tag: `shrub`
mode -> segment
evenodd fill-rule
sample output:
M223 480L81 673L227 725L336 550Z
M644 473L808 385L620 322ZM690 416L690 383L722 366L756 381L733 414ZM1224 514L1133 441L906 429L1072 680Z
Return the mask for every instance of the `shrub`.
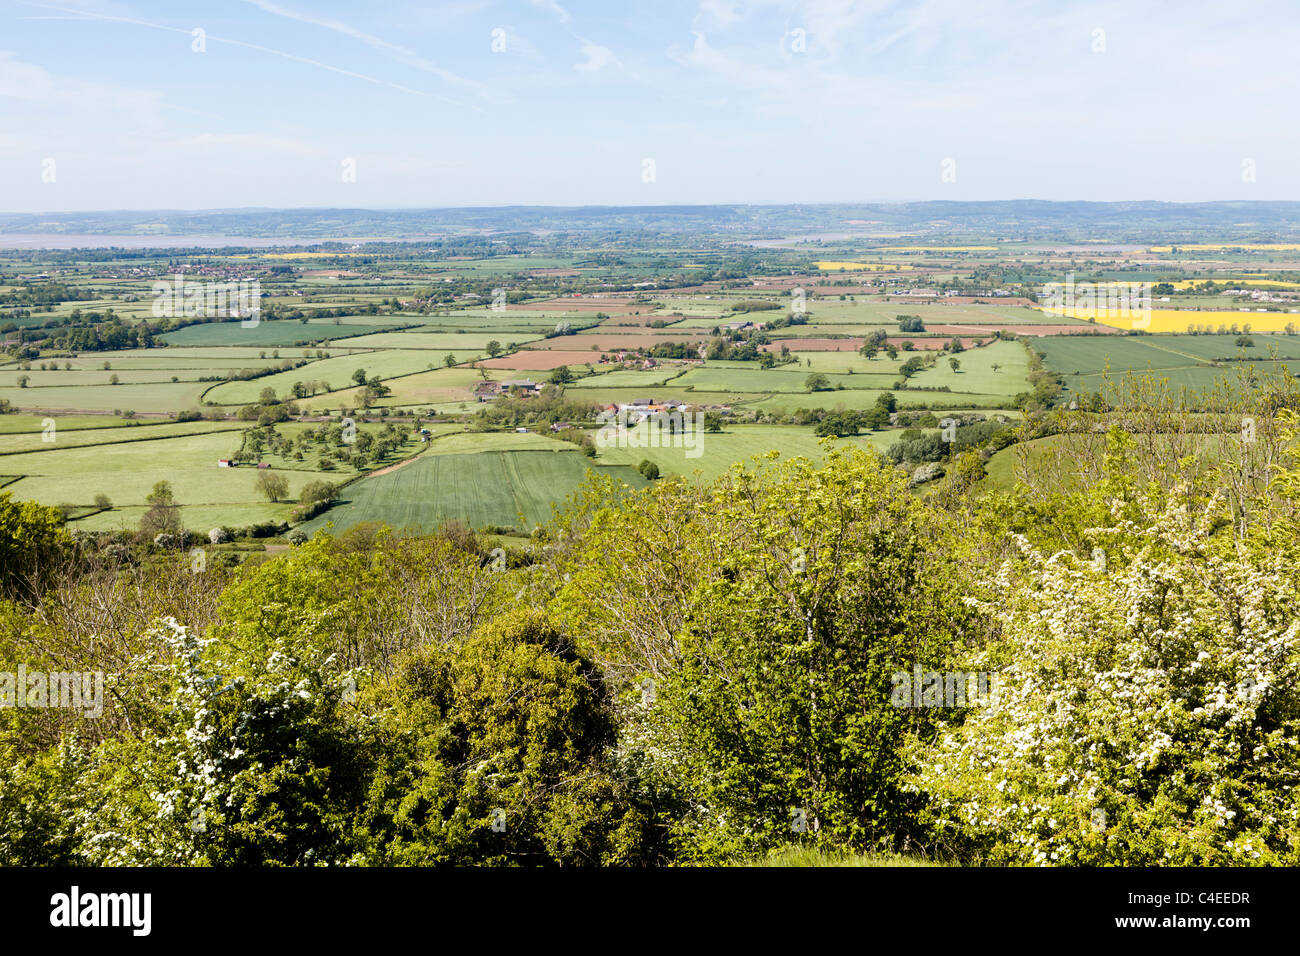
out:
M994 600L986 609L1001 628L1001 642L973 660L973 668L996 671L1001 683L995 707L976 709L923 752L916 785L932 796L943 832L967 841L994 862L1049 865L1204 866L1300 863L1300 818L1293 786L1300 769L1300 664L1296 591L1283 575L1265 573L1234 550L1214 544L1204 522L1188 517L1179 503L1146 523L1100 533L1119 545L1107 551L1105 563L1079 561L1068 552L1046 557L1021 539L1025 560L1003 568Z

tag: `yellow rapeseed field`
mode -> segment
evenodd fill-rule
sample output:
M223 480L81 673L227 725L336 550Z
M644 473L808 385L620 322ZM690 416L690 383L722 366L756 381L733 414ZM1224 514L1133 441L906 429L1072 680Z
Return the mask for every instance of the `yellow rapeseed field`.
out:
M1152 309L1148 317L1108 312L1103 309L1091 313L1096 323L1123 330L1138 329L1154 333L1186 333L1191 325L1206 326L1216 332L1222 327L1229 332L1234 324L1242 332L1248 324L1251 332L1282 332L1288 324L1300 327L1300 312L1211 311ZM1090 314L1085 308L1051 309L1040 307L1039 311L1052 315L1058 315L1088 321Z
M1300 282L1294 282L1246 277L1214 277L1213 281L1218 284L1239 285L1254 289L1267 290L1277 290L1300 289ZM1206 281L1206 279L1183 279L1169 283L1176 288L1182 290L1197 286Z
M235 259L307 259L316 258L347 257L365 255L365 253L355 252L285 252L279 253L233 254L225 257Z

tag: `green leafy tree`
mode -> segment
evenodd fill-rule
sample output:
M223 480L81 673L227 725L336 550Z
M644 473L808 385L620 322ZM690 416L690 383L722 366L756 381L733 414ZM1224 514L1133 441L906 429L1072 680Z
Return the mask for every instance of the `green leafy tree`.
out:
M38 588L72 540L64 528L64 519L59 509L42 505L34 501L15 501L9 492L0 492L0 595L31 594L34 588Z
M286 477L267 469L258 470L255 482L256 490L271 502L276 503L286 498L288 494L288 481Z
M170 483L163 480L156 482L146 500L149 507L141 517L140 530L142 537L151 539L159 534L178 534L181 530L180 507L176 501Z

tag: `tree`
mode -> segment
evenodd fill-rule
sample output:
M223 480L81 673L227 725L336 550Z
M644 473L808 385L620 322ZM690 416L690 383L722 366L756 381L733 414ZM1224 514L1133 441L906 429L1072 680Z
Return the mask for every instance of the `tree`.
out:
M660 476L660 471L657 464L649 459L645 459L638 465L638 470L648 481L656 481Z
M299 500L301 504L308 505L323 502L332 502L338 498L339 490L337 485L326 481L316 480L305 484L300 493Z
M365 385L367 378L364 368L358 368L353 373L351 377L352 381L358 385Z
M720 433L723 429L723 423L721 415L715 412L706 412L704 418L704 429L706 433Z
M822 373L812 373L807 376L805 380L805 389L810 392L823 391L831 390L831 386L828 377Z
M141 535L150 540L160 534L176 535L181 531L180 508L175 499L170 483L164 480L155 483L146 500L149 507L141 517L140 526Z
M694 494L680 484L660 485L593 521L571 563L573 580L562 594L571 629L601 651L611 672L654 675L654 703L638 714L638 740L652 766L670 773L691 810L666 815L684 860L718 861L799 841L829 847L901 845L924 798L909 791L904 748L914 735L926 736L934 715L891 705L891 674L923 661L927 669L944 670L972 615L964 603L970 577L956 525L907 489L905 476L860 450L833 449L822 466L797 458L748 471ZM791 832L794 809L807 832Z
M575 642L535 611L505 615L464 642L428 645L404 659L395 682L395 704L382 722L386 737L394 742L375 778L385 786L372 788L370 813L384 825L371 862L377 865L481 864L602 865L640 862L652 830L651 819L613 773L613 750L617 740L613 697L594 663L579 650Z
M887 408L878 403L864 414L863 419L863 423L873 431L887 427L890 423L890 414Z
M833 436L842 437L857 435L860 430L861 420L856 412L846 411L846 412L828 414L814 427L814 434L819 437Z
M259 470L255 483L256 490L262 494L272 503L276 503L288 496L288 481L284 476L274 473L270 469Z
M952 371L955 373L960 369L960 361L954 357L949 357L948 363Z
M55 561L72 540L64 528L64 518L57 508L45 506L33 501L15 501L10 492L0 492L0 595L30 594L39 587Z
M490 358L494 358L501 353L502 349L500 342L496 340L491 340L486 344L485 349Z
M555 384L567 384L573 380L573 374L567 365L561 365L552 371L549 381Z
M899 368L899 373L905 377L909 377L919 371L924 367L924 360L919 356L915 356L906 360Z
M453 367L458 363L453 353L448 353L444 359L444 365L448 368Z
M94 496L93 502L96 508L100 510L108 510L112 508L112 504L110 499L105 493L99 493Z

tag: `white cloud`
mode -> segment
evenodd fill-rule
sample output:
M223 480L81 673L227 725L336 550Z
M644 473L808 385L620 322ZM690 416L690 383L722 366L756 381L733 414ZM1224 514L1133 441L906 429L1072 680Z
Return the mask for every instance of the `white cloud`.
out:
M587 59L574 65L574 69L583 72L598 72L606 66L619 63L610 49L583 39L581 51Z
M68 107L92 114L108 109L123 115L137 123L148 126L161 126L159 107L163 97L162 92L134 89L54 75L41 66L16 60L12 53L0 51L0 97L11 98L47 107Z

